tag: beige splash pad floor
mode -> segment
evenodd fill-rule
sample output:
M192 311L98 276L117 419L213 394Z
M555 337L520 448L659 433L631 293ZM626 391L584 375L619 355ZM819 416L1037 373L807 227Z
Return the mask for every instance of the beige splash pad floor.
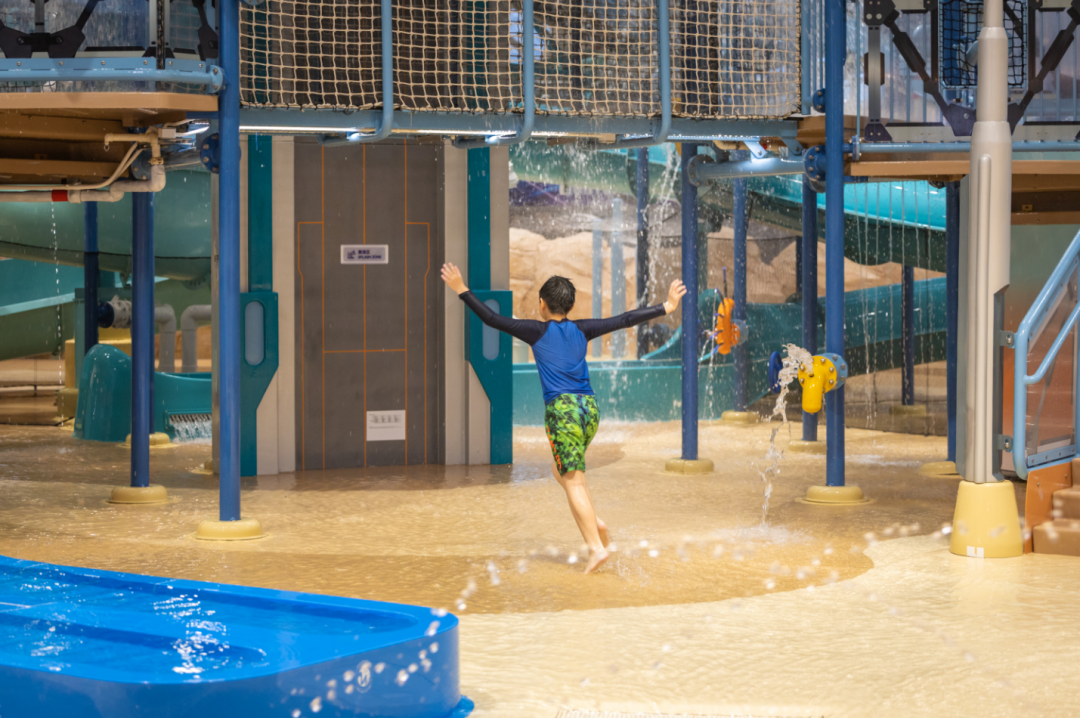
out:
M848 474L875 502L853 507L814 507L797 501L809 484L824 482L824 458L792 454L781 458L762 523L770 425L747 428L702 425L701 454L717 461L718 473L705 477L666 476L662 461L679 453L678 424L604 425L588 456L593 494L620 550L598 576L580 575L580 538L549 469L550 455L541 429L516 429L516 464L511 467L423 467L309 472L244 480L244 514L261 519L271 537L253 543L207 544L191 538L199 519L217 517L216 479L190 472L210 454L208 445L184 445L152 451L152 474L178 501L157 507L118 507L104 503L110 486L128 480L127 449L74 441L66 428L0 427L0 553L20 558L167 576L417 603L450 609L461 617L462 691L477 701L477 716L549 717L563 708L676 714L826 716L1066 716L1080 714L1080 696L1072 679L1080 654L1071 636L1080 622L1080 559L1040 556L994 562L953 557L936 531L951 518L957 480L919 477L919 463L943 458L945 439L848 430Z

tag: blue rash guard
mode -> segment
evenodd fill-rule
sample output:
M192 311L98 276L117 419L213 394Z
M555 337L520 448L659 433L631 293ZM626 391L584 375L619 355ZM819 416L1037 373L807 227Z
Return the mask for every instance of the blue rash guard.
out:
M543 321L508 318L497 313L477 298L470 290L458 296L487 325L522 340L532 347L544 394L545 405L562 394L595 395L590 383L586 358L588 342L607 333L632 327L666 314L663 304L633 310L615 317L596 319Z

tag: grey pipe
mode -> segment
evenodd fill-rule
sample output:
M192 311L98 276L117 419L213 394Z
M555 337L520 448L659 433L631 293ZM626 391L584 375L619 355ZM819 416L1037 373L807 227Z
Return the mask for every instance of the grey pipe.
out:
M175 371L176 316L173 308L169 305L160 305L155 307L155 322L159 327L159 338L160 344L159 348L158 371L171 373Z
M706 155L697 155L688 167L688 178L691 183L698 186L710 181L758 176L804 175L805 169L803 159L791 160L773 156L759 159L751 159L740 161L714 162L706 160Z
M194 373L198 371L197 345L197 328L199 322L207 322L211 320L212 312L212 305L191 305L183 313L181 317L181 344L182 358L181 373Z

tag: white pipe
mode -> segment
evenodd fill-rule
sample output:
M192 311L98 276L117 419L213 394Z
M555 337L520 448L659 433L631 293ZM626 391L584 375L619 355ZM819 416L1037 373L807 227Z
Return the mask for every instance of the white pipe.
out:
M984 25L978 40L978 68L977 117L971 140L969 183L971 190L969 225L970 238L968 304L972 317L967 334L967 362L965 480L980 484L1000 480L1002 476L994 474L994 398L1000 389L994 381L995 358L999 352L996 339L995 305L1010 281L1012 137L1007 117L1009 41L1003 26L1003 0L987 0L983 11Z
M171 373L175 371L175 351L177 326L175 312L170 305L155 306L155 322L159 327L159 348L158 371Z
M190 305L183 313L181 317L181 331L182 339L181 343L182 359L181 373L193 373L198 371L197 344L197 323L211 321L212 305Z

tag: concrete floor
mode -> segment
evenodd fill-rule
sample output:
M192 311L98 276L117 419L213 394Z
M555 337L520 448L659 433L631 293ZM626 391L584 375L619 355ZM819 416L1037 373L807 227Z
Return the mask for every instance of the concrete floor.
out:
M110 485L127 482L127 451L117 446L76 442L64 428L0 427L0 478L6 499L0 506L0 553L15 557L133 572L445 606L461 617L462 691L477 701L477 716L554 717L563 708L675 714L806 716L1066 716L1080 714L1080 698L1070 676L1080 654L1067 636L1080 618L1080 563L1071 558L1033 555L998 561L953 557L938 530L951 519L957 481L918 476L920 463L944 458L944 438L848 431L848 479L861 486L874 503L848 507L811 506L798 501L808 485L825 481L823 457L785 455L772 472L765 457L773 429L781 449L790 435L778 424L749 427L701 426L701 454L717 461L718 473L703 478L664 475L663 460L679 453L678 424L604 425L588 456L590 486L619 550L598 576L581 576L580 538L553 478L546 439L540 429L517 429L513 467L420 467L310 472L243 480L244 514L261 519L271 536L255 543L209 544L191 539L198 520L217 516L216 479L191 472L209 456L209 445L184 445L152 451L152 474L176 500L157 507L118 507L104 503Z

